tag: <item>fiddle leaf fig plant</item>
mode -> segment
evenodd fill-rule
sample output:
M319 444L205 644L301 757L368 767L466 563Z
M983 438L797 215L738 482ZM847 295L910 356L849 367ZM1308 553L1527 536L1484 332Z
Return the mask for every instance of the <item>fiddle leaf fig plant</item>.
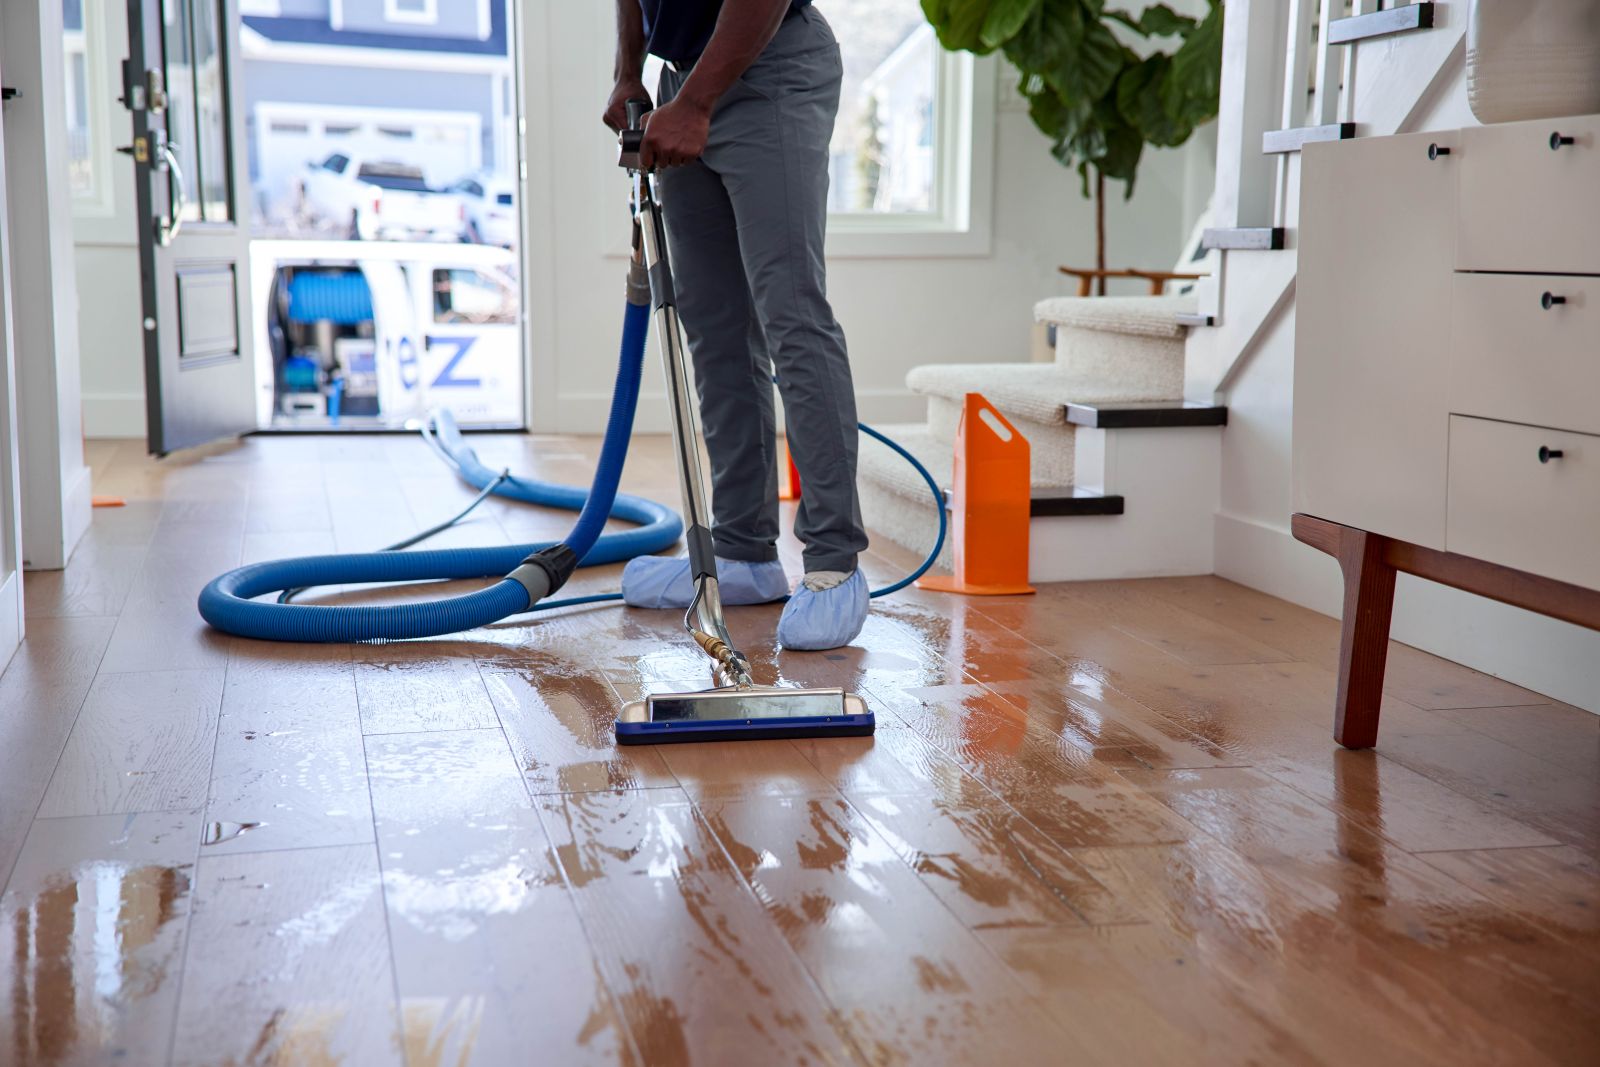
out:
M1144 146L1176 147L1217 113L1221 65L1222 1L1212 0L1204 18L1184 16L1162 2L1146 6L1136 14L1107 7L1106 0L920 0L943 48L982 55L1000 51L1020 75L1019 92L1027 100L1032 121L1050 140L1052 153L1063 165L1077 169L1085 197L1091 196L1091 172L1097 208L1098 266L1104 270L1104 179L1124 181L1126 196L1131 196ZM1168 40L1176 43L1169 51L1161 46Z

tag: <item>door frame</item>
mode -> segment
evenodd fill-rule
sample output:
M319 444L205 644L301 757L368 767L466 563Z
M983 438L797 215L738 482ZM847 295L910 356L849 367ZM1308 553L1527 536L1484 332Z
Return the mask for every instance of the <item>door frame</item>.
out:
M10 282L11 275L8 226L0 226L0 671L4 670L24 636L24 608L22 596L22 576L20 468ZM5 143L5 105L0 105L0 220L7 219L7 177ZM4 82L4 63L0 58L0 83Z

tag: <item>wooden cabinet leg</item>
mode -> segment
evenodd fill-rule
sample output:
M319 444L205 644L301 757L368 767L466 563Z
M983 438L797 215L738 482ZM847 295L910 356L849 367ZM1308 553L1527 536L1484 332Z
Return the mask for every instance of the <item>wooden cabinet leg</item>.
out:
M1346 527L1340 530L1338 557L1343 574L1345 590L1336 704L1334 738L1339 744L1352 749L1370 748L1376 743L1397 570L1383 561L1385 537Z

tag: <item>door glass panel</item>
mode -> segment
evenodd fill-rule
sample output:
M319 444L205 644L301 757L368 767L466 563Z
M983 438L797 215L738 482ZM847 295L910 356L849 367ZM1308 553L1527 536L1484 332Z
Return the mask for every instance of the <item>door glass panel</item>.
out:
M193 7L195 102L200 171L195 187L203 218L208 221L225 221L231 219L228 154L228 105L223 73L220 0L189 0Z
M199 173L194 100L194 82L192 56L192 31L189 0L163 0L162 9L163 51L165 72L167 140L178 161L183 175L168 175L176 198L178 181L183 181L186 194L193 189ZM201 219L199 203L190 196L181 217L187 222Z
M220 0L163 0L163 38L167 96L167 133L183 172L185 203L182 217L187 221L227 221L232 217L227 142L227 96L223 76Z

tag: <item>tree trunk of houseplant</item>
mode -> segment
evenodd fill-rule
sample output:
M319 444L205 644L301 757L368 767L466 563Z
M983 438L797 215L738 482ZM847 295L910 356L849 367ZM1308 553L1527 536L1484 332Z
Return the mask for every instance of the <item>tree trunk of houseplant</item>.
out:
M1098 296L1105 296L1107 291L1107 280L1104 273L1106 268L1105 209L1105 175L1099 168L1095 168L1095 187L1094 191L1096 236L1096 254L1095 267L1098 272L1096 292Z

